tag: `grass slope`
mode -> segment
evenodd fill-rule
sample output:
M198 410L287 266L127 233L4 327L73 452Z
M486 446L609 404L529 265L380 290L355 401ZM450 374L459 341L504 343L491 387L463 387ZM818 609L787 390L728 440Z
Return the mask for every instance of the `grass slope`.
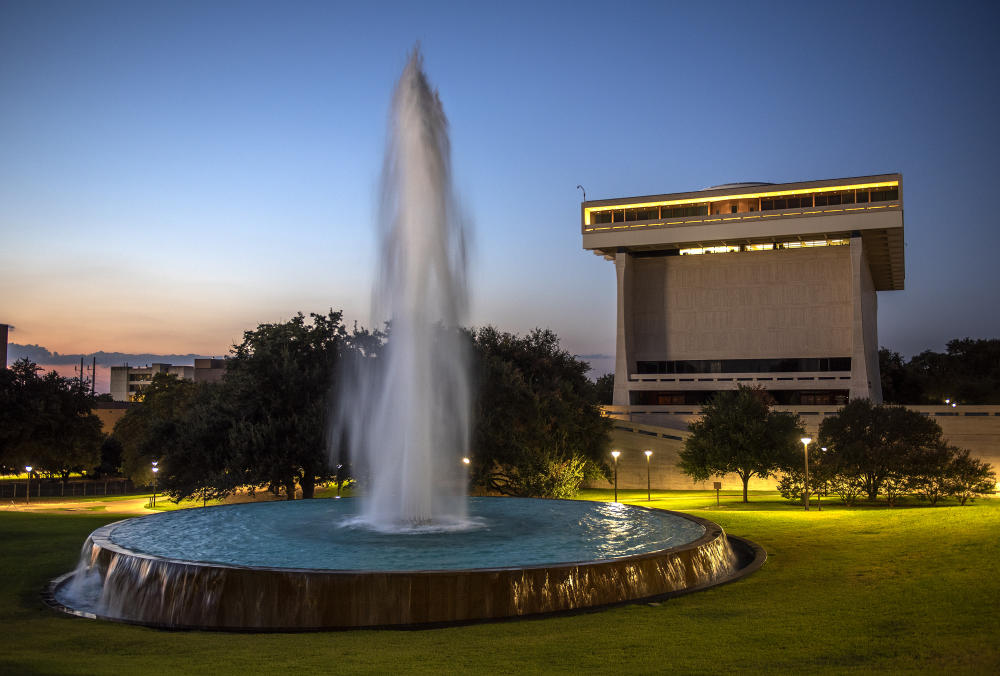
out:
M619 491L623 501L696 513L717 522L732 534L745 536L765 546L770 558L762 570L744 580L654 606L636 605L580 615L417 631L355 631L315 634L238 634L162 631L55 615L37 596L47 580L71 569L88 532L115 519L113 500L105 513L36 514L1 511L0 626L8 640L0 656L0 674L208 673L217 674L297 673L476 672L561 673L735 672L816 673L916 672L929 673L995 673L1000 670L1000 582L996 573L1000 552L1000 500L983 500L966 507L843 508L831 501L820 511L805 512L770 493L754 493L748 506L729 494L716 509L714 492L657 492L649 504L643 491ZM587 499L610 499L610 492L587 491Z

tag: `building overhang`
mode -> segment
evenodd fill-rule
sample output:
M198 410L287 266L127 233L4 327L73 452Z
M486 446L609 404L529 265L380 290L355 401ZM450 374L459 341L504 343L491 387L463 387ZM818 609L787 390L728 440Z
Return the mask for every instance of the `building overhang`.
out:
M618 251L668 253L686 248L774 242L778 243L842 238L859 235L862 240L876 290L898 290L904 287L905 273L902 180L898 173L841 179L757 186L739 185L711 190L584 202L581 206L583 248L611 259ZM895 199L819 205L827 194L838 195L852 191L859 196L883 196L886 189L895 191ZM771 200L780 200L801 195L814 195L807 206L762 210L760 206ZM709 212L692 216L660 216L678 205L697 204ZM599 223L594 214L607 213L610 209L625 216L625 220ZM653 218L628 220L629 214L641 214L643 210L656 212ZM711 213L718 205L732 206L732 212Z

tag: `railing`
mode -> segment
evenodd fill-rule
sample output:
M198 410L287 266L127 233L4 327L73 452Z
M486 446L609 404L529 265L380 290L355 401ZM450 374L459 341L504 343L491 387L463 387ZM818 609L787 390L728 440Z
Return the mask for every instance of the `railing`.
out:
M27 493L30 484L30 499L100 496L125 495L136 492L136 488L130 480L122 478L112 478L105 480L73 480L65 483L60 480L38 479L33 479L29 482L18 480L0 480L0 499L21 500L28 498Z
M582 233L592 233L651 228L665 228L702 223L720 223L746 221L760 221L770 218L777 218L795 216L824 216L834 214L846 214L858 212L874 212L899 209L902 205L897 201L849 205L810 207L760 212L748 212L732 214L714 214L699 216L664 219L653 219L642 221L627 221L595 225L582 225Z

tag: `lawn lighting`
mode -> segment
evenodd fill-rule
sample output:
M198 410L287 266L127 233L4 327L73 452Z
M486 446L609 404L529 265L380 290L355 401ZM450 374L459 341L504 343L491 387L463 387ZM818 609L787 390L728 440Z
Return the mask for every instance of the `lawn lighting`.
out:
M808 454L808 445L813 440L809 437L802 437L800 440L804 447L805 474L804 487L804 493L803 498L805 507L805 511L809 511L809 489L808 491L809 481Z
M157 489L157 474L159 470L158 466L158 461L152 461L153 482L153 486L154 490L152 498L152 507L155 508L155 504Z
M644 453L646 457L647 463L647 501L651 501L650 482L650 459L652 454L652 450L645 450Z
M34 467L30 465L26 465L25 469L27 473L27 481L26 500L26 504L30 504L30 483L31 473Z
M618 503L617 490L617 465L618 459L620 455L620 451L616 450L612 450L611 454L614 460L614 502Z

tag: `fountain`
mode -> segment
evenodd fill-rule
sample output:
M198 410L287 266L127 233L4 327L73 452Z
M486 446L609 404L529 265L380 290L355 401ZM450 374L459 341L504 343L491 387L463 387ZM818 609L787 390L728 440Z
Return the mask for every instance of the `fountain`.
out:
M466 309L464 232L451 189L447 125L439 99L427 81L415 51L395 90L384 169L380 223L382 267L373 302L375 317L391 318L391 340L376 369L358 368L344 376L348 404L333 414L332 437L347 440L356 470L366 478L364 498L233 505L164 513L112 523L93 532L85 543L76 570L52 581L45 594L49 604L71 614L171 628L294 630L442 624L561 612L690 592L740 577L763 564L763 549L724 533L717 524L692 516L613 503L505 498L466 498L466 474L460 459L468 452L470 422L468 360L459 331Z

